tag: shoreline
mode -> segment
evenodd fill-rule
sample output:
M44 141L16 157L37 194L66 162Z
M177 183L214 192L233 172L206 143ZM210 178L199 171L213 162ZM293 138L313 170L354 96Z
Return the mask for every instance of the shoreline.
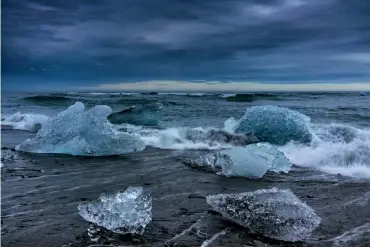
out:
M163 246L176 243L180 246L199 246L212 236L226 229L227 231L213 241L211 246L239 246L243 244L253 246L275 246L281 244L285 246L327 246L328 242L333 243L334 239L367 223L370 218L370 212L366 210L370 203L370 181L350 178L342 176L326 175L317 171L296 167L287 175L268 173L260 180L254 180L242 178L228 178L190 168L175 159L178 151L148 148L141 152L118 156L106 157L78 157L62 155L49 155L22 153L9 149L1 149L2 157L10 157L3 160L2 175L2 238L3 246L32 246L46 247L67 245L74 246L87 246L92 244L86 237L86 230L90 224L78 216L77 204L83 201L95 200L102 193L112 194L124 190L129 186L142 186L151 190L153 198L153 219L140 239L128 239L115 236L109 244L131 244L135 246ZM210 194L247 192L271 187L290 188L300 199L308 204L322 218L322 222L309 239L303 242L289 243L262 238L251 233L247 230L229 222L212 213L204 198ZM2 132L2 147L9 148L35 134L24 131L6 130ZM370 241L365 232L364 238L353 236L354 245L348 242L341 246L366 246ZM173 239L197 222L202 217L199 229L206 234L195 234L193 228L179 237Z

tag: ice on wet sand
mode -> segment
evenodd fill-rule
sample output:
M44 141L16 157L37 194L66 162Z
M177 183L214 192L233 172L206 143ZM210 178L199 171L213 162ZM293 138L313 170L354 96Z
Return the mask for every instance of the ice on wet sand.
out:
M220 194L207 196L207 203L212 206L214 210L220 213L225 217L243 226L253 230L267 237L287 241L298 241L307 238L311 233L320 223L321 219L316 214L313 209L308 206L297 197L289 190L280 190L276 188L264 189L253 192L249 192L236 194Z
M245 147L237 147L219 151L196 153L184 157L183 162L188 165L195 168L199 168L203 170L212 171L225 176L232 177L236 176L241 177L261 178L269 170L275 172L289 172L291 165L283 153L278 150L273 146L267 143L259 143L255 144L251 144Z
M125 192L109 196L103 195L96 201L85 203L78 206L79 213L85 220L111 231L122 234L132 233L133 234L141 234L144 232L145 228L152 220L152 198L149 192L141 187L133 187L129 186Z

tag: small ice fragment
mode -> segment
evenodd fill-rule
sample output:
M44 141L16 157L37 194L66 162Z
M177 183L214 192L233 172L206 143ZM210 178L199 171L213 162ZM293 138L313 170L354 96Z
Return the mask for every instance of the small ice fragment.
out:
M129 186L125 192L109 196L103 195L96 201L85 203L78 206L79 213L85 220L111 231L122 234L143 234L145 227L152 221L152 198L149 192L140 187L133 187Z
M287 241L298 241L307 238L311 233L320 223L321 219L316 214L313 209L308 206L297 197L289 190L280 190L276 188L264 189L253 192L249 192L236 194L220 194L207 196L207 203L213 207L213 209L220 213L225 217L243 226L253 230L267 237Z

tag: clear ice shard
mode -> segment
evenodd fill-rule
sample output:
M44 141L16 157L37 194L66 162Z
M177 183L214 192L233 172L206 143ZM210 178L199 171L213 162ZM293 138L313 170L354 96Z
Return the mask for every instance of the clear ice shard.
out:
M232 129L237 133L251 133L263 142L268 142L272 144L283 145L290 141L295 141L305 143L311 141L312 135L309 128L310 118L307 116L296 111L280 107L268 105L262 106L254 106L248 109L243 117L238 122L234 122L234 127L230 127L230 119L227 125L228 129Z
M233 177L242 177L261 178L268 171L289 173L291 166L289 161L284 154L268 143L258 143L256 144L251 144L245 147L236 147L219 151L207 152L192 152L192 154L186 154L182 159L183 163L192 167L208 171L212 171L224 176Z
M287 241L295 242L307 238L311 233L320 223L321 219L316 214L313 209L304 203L289 190L280 190L276 188L264 189L253 192L249 192L236 194L220 194L207 196L207 203L216 211L220 213L226 218L263 235L270 238Z
M269 167L269 163L261 156L257 155L250 151L250 144L246 147L238 147L230 149L223 150L218 153L216 161L216 167L221 167L221 171L222 175L229 177L233 177L235 176L242 177L261 178L267 172Z
M252 144L247 146L246 149L248 153L248 154L245 155L255 156L259 157L265 160L268 164L268 170L271 171L279 173L279 172L283 172L287 173L289 172L291 168L291 163L286 157L283 152L279 151L275 146L271 145L268 143L258 143L256 144Z
M108 122L107 117L112 111L109 106L99 105L85 111L85 107L83 103L77 102L64 111L60 113L55 117L50 119L47 123L43 124L41 128L33 139L29 139L16 147L17 150L22 151L36 153L54 153L75 155L96 156L102 156L122 154L144 150L145 144L140 140L127 134L121 133L115 133Z
M141 187L133 187L129 186L124 192L109 196L105 195L101 195L99 199L96 201L86 203L78 205L79 214L87 221L114 232L122 234L143 234L145 227L152 221L152 198L149 191L146 190Z

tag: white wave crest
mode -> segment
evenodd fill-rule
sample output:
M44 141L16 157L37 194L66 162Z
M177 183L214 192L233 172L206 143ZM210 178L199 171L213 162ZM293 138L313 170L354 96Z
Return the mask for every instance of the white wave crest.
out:
M243 146L256 141L251 137L240 135L231 134L222 130L211 128L202 128L176 127L164 129L153 129L145 128L133 125L124 124L115 126L116 131L124 132L138 138L143 141L146 145L164 149L174 149L178 150L187 149L203 149L214 150L224 148L229 148L237 146Z
M328 125L317 125L312 128L316 138L308 145L304 145L291 142L280 149L292 163L301 166L314 168L330 174L340 174L357 178L370 178L370 130L362 130L351 126L339 124L330 124Z
M11 115L6 116L2 119L1 124L4 125L12 126L13 129L25 130L33 132L37 132L41 127L41 126L47 122L48 122L49 118L48 116L41 114L35 114L29 113L23 114L19 112L18 112Z
M70 92L66 94L73 95L90 95L94 96L105 95L120 95L127 96L140 94L141 93L133 92Z
M235 94L224 94L220 95L221 98L225 98L234 97L237 95Z

